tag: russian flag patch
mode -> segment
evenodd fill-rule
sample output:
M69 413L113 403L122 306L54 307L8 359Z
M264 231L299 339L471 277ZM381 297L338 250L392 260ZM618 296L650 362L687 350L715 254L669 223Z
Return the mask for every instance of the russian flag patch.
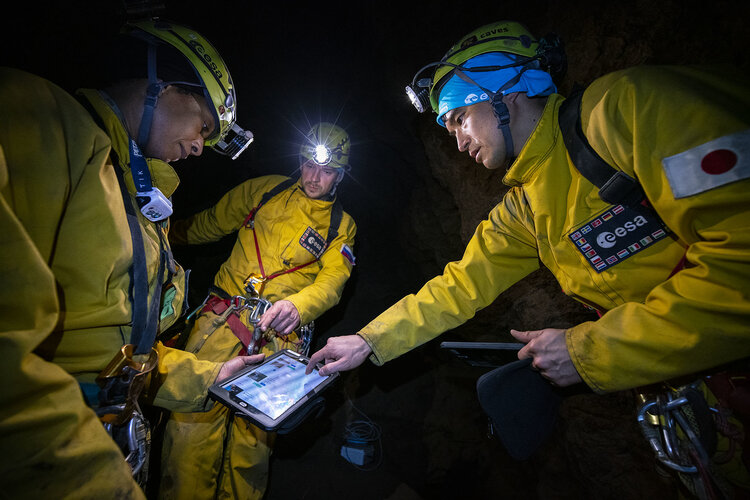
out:
M341 250L341 254L353 265L357 264L355 263L356 260L352 250L347 244L342 244Z
M675 155L663 159L662 163L672 191L676 199L682 198L694 195L737 181L750 178L750 129L721 137Z

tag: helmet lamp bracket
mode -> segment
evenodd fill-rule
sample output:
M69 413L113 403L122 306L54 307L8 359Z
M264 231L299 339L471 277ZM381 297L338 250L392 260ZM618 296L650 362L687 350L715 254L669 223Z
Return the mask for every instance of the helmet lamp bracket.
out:
M217 152L230 157L233 161L254 141L254 136L251 131L243 129L235 122L227 131L225 135L215 144L211 147Z

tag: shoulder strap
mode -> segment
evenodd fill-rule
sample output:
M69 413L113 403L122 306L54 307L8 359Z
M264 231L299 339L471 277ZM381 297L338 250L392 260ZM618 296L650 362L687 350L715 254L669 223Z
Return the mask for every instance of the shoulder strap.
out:
M645 198L644 192L638 181L624 172L614 168L602 159L591 146L583 133L580 120L581 100L584 91L580 88L564 101L559 110L558 119L566 148L574 165L584 177L599 188L599 195L602 200L613 205L622 204L631 206L640 204Z
M297 182L297 179L293 178L290 178L283 181L267 192L263 195L256 209L259 208L266 203L272 198Z
M242 227L251 228L254 223L254 219L257 212L260 208L272 198L296 183L297 179L293 178L290 178L283 181L262 195L260 202L249 212L244 221Z
M271 199L297 182L296 178L290 178L283 181L264 194L257 206L253 208L246 218L243 227L252 227L251 225L254 221L255 216L260 208ZM338 231L343 217L343 209L341 204L337 199L333 203L329 228L326 240L326 244L330 244L338 235Z
M162 232L157 223L157 232L159 236L160 250L160 261L157 273L155 287L150 307L148 303L148 275L144 244L139 220L130 195L126 187L120 166L120 160L114 148L110 148L110 155L113 168L116 173L123 201L130 233L133 250L133 262L130 270L131 280L130 300L132 305L130 343L135 346L134 354L144 354L150 352L156 337L158 326L159 309L163 277L168 256L166 252ZM101 119L87 100L79 97L79 101L84 106L97 124L103 130L107 130Z
M148 304L148 276L144 245L139 221L130 196L125 185L119 166L115 162L114 167L118 177L131 235L133 250L132 281L133 279L131 303L133 308L132 315L132 326L130 342L135 346L134 354L144 354L150 352L156 338L158 326L159 310L162 284L167 256L164 247L163 234L160 228L156 228L159 236L160 250L160 260L156 278L155 286L150 306Z
M329 228L326 240L327 247L338 235L338 230L343 217L343 209L341 204L338 199L333 202Z

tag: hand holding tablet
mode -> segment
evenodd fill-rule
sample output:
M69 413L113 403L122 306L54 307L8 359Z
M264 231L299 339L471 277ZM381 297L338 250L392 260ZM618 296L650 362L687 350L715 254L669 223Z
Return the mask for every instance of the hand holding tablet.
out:
M316 397L338 377L337 373L326 376L320 375L316 366L309 375L305 373L309 358L290 350L281 350L268 357L263 363L251 366L226 379L214 384L209 390L209 396L266 431L277 431L290 421L302 421L315 403L321 399Z

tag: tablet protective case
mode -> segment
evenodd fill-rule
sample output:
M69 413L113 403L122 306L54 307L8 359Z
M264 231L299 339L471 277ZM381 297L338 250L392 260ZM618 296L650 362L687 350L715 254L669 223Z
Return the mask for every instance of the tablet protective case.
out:
M303 421L311 416L318 416L324 409L324 400L320 393L334 382L338 374L330 375L318 385L300 395L299 386L305 387L309 382L310 375L300 375L309 360L305 356L289 350L282 350L275 353L258 365L254 365L215 384L209 390L209 395L212 399L225 405L237 415L248 420L255 425L267 431L272 431L284 434L292 431ZM292 389L285 391L285 385L292 382ZM280 409L273 406L279 403L284 406ZM292 402L293 396L298 398Z

